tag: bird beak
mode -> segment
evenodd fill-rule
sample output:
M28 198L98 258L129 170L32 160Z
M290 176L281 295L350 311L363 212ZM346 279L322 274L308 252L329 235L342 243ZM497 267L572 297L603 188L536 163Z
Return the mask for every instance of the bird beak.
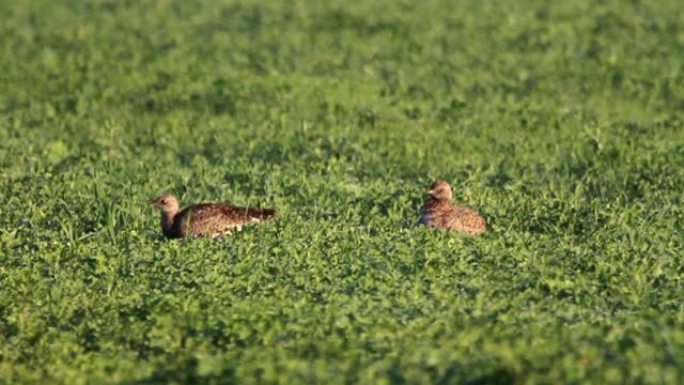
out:
M157 201L158 200L154 199L148 202L150 203L148 204L155 205Z
M433 189L429 189L428 191L427 189L427 193L430 195L433 195L434 194L434 190Z

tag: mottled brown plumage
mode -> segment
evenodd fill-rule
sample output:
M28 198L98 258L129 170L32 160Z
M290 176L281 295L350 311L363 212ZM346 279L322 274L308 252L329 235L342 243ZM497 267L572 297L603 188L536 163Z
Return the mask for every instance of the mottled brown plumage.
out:
M275 216L275 209L262 209L238 207L222 203L204 203L187 206L181 210L179 200L171 194L165 194L151 202L161 210L162 216L161 221L163 234L169 238L197 237L208 236L213 237L230 234L235 230L240 230L243 225L251 223L256 223Z
M452 202L453 197L452 190L448 183L439 179L432 185L428 191L430 197L421 209L419 223L431 227L449 230L465 232L472 235L480 234L486 230L486 222L478 213L466 207L453 205Z

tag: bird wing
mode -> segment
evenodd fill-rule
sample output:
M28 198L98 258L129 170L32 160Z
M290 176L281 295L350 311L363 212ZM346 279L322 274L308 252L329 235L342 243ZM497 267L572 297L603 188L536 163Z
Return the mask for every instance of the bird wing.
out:
M466 207L453 205L449 200L429 199L423 206L420 211L419 224L423 224L428 226L433 227L466 232L470 234L478 234L486 230L486 222L478 213Z
M258 221L269 218L275 215L275 211L270 209L259 209L239 207L225 204L211 203L194 205L184 210L183 221L182 225L184 233L190 235L210 235L225 232L235 228L239 228L244 224Z
M478 234L486 230L486 222L478 213L464 206L452 206L447 225L450 229L468 232L471 234Z

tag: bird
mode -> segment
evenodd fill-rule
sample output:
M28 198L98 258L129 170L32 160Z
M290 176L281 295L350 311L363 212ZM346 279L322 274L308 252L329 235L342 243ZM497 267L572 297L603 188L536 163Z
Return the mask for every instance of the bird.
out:
M486 221L476 212L466 207L452 204L453 195L451 187L445 180L438 180L433 183L428 191L430 197L421 208L420 213L420 217L418 223L430 227L462 232L472 235L476 235L486 231Z
M201 237L216 237L222 235L230 235L233 231L241 229L243 225L257 223L275 216L277 210L273 209L245 208L223 203L203 203L190 205L182 209L178 198L171 194L165 194L150 202L161 211L161 225L163 234L168 238Z

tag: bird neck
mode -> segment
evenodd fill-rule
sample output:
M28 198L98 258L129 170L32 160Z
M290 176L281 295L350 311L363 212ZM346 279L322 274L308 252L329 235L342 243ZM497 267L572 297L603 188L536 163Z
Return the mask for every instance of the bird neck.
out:
M451 199L448 198L450 197L437 197L431 196L431 201L442 204L443 203L451 203Z
M173 232L174 222L177 211L166 211L161 213L161 223L163 231L165 234L169 234Z

